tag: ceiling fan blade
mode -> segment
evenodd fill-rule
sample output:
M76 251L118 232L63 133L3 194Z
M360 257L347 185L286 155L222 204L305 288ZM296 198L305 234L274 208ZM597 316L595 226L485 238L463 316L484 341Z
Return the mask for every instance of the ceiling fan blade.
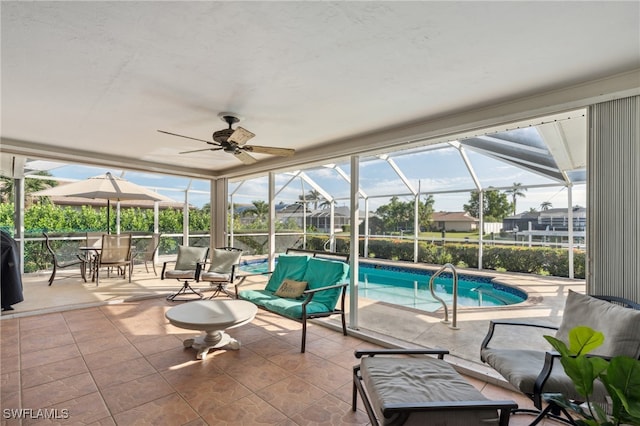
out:
M209 141L191 137L173 133L161 130L157 130L158 132L174 136L185 138L202 142L213 145L218 145L218 143L217 142Z
M295 151L294 149L281 148L261 146L252 145L243 146L242 149L251 152L281 156L285 156L286 157L294 155Z
M246 165L250 165L256 163L258 159L256 159L244 151L240 150L235 150L234 154L238 159Z
M255 134L241 127L237 127L233 133L228 137L228 142L232 142L238 145L243 145L249 140L255 136Z
M180 152L177 154L185 154L197 152L208 151L215 151L223 149L222 147L217 147L219 148L206 148L202 149L194 150Z

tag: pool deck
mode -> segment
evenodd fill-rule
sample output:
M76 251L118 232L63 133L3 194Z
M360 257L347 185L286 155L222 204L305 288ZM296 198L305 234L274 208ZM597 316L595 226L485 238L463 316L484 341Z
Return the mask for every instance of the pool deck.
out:
M457 329L452 329L453 314L451 306L448 313L449 324L444 324L444 309L428 312L377 301L360 298L356 315L350 315L350 298L346 300L347 320L349 333L384 346L395 347L412 347L443 348L449 350L453 356L448 359L461 371L485 381L507 387L506 381L492 369L481 362L479 355L481 343L487 332L490 320L514 320L552 325L558 325L561 320L566 296L569 290L585 293L585 280L541 276L532 274L504 273L494 271L456 268L459 274L480 276L493 278L493 282L516 287L528 293L528 299L521 303L498 307L473 307L459 306L456 315ZM540 348L549 346L540 333L532 336L511 335L507 328L504 336L497 333L493 340L520 347ZM388 261L376 259L376 263L388 265L437 271L440 266ZM321 321L335 330L341 330L339 316L334 316ZM264 284L255 284L256 288ZM250 289L252 284L246 284Z
M356 315L351 315L350 299L346 300L348 332L377 344L393 347L435 347L448 349L453 356L448 358L460 370L485 381L505 387L505 381L491 369L482 364L479 358L479 348L488 328L489 321L499 319L517 320L555 325L559 324L562 316L565 298L569 290L585 292L585 281L525 274L502 273L458 268L459 273L496 277L496 281L517 287L527 292L529 296L525 302L503 307L459 307L456 316L458 330L451 329L449 324L443 324L444 314L443 309L432 313L360 298ZM127 300L164 296L177 290L180 285L176 280L160 280L159 276L146 272L144 266L136 265L132 283L114 278L102 280L98 288L94 283L84 283L76 278L57 278L51 287L46 285L50 272L26 274L23 279L25 301L14 305L15 310L2 312L2 319L20 317L108 304L117 304ZM534 339L517 335L505 335L505 343L520 346L546 344L540 335ZM339 316L314 321L333 329L340 329ZM246 288L264 286L264 277L252 277L246 280ZM433 268L434 267L409 264L405 266ZM209 289L204 282L194 286ZM453 320L453 313L449 311L449 320Z

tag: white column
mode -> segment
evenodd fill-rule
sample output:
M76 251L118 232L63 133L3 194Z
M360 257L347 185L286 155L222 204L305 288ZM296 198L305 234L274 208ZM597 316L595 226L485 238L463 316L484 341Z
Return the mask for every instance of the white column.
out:
M121 232L120 226L121 214L121 205L119 199L116 204L116 233L118 236Z
M230 221L228 233L229 233L229 245L233 247L235 246L234 235L234 226L235 226L234 222L235 218L234 209L233 195L232 194L229 198L229 207L230 205L229 212L230 217L229 221Z
M574 278L574 231L573 227L574 219L573 213L572 192L572 184L567 185L568 221L568 258L569 278L572 279Z
M479 194L479 208L480 232L479 242L478 257L478 269L482 271L483 265L483 244L484 222L483 206L484 202L484 191L480 189Z
M274 254L275 256L275 220L276 222L275 213L275 172L269 172L268 189L268 203L269 209L268 232L268 241L269 269L271 272L274 268L275 264Z
M369 236L370 232L369 227L369 198L367 197L364 202L365 202L365 206L364 211L365 209L364 222L364 233L365 231L364 245L363 256L368 259L368 252Z
M159 233L159 203L160 202L156 201L154 203L154 233Z
M20 170L20 178L14 179L14 206L18 206L16 214L14 217L14 239L17 239L19 250L19 263L20 261L19 269L21 273L24 273L24 252L25 248L24 233L24 220L25 198L25 179L22 173L23 167Z
M184 195L183 216L183 246L189 246L189 194L188 190L191 184L185 189Z
M419 181L418 191L414 198L414 249L413 262L417 264L419 255L418 252L418 246L419 224L419 214L420 192L420 183Z
M350 199L351 228L350 245L350 276L349 299L349 327L353 329L358 329L358 300L359 268L359 227L357 226L359 218L359 156L351 156L351 176Z
M330 203L330 249L331 253L336 251L335 230L335 200L332 199Z
M228 182L227 178L219 178L211 181L210 194L211 215L210 236L211 234L210 243L211 251L213 248L227 246L227 228L228 194Z

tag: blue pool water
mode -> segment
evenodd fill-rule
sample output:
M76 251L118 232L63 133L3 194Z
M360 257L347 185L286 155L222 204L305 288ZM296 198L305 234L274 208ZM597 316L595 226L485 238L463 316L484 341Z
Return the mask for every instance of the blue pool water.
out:
M377 264L364 261L359 264L359 296L365 298L397 305L433 312L441 308L441 303L434 299L429 290L429 281L433 272L431 271L401 266L393 266ZM519 303L527 299L527 294L517 288L492 282L492 278L478 276L458 274L458 305L463 306L502 306ZM435 279L434 285L436 295L444 300L450 307L453 299L453 281L450 273L444 273ZM245 262L241 267L241 271L253 273L264 272L268 269L266 260Z

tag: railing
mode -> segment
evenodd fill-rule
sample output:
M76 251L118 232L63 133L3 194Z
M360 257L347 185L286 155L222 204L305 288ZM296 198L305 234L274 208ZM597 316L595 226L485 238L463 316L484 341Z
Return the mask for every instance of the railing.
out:
M437 300L443 305L444 311L444 319L441 323L449 324L448 307L444 300L435 294L434 287L434 282L437 277L448 268L452 269L453 279L453 292L452 321L450 327L451 329L458 330L457 323L457 310L458 276L455 267L450 263L446 263L435 273L431 276L429 283L429 287L432 297Z

